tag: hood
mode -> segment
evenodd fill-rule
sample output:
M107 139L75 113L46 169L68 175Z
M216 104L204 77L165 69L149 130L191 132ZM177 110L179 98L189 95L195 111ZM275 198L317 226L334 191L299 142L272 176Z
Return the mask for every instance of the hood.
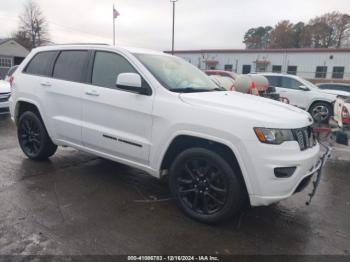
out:
M335 101L337 96L336 94L327 92L324 90L323 90L312 84L306 84L304 85L310 88L313 93L314 97L315 96L319 99L327 101L331 103Z
M339 90L334 90L322 89L322 92L329 94L339 96L337 95L344 96L350 96L350 92L343 91Z
M182 93L179 98L184 102L194 106L206 107L211 110L213 110L218 113L234 114L236 116L245 120L253 122L253 125L262 127L273 128L299 128L311 125L313 121L310 115L305 111L290 105L285 104L274 100L236 92L222 92Z
M5 93L10 93L11 91L11 87L9 82L2 80L0 80L0 94Z

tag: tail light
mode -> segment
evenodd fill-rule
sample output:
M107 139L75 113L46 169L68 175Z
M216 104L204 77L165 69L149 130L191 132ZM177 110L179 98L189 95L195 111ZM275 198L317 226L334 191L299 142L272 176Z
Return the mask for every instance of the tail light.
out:
M342 122L348 124L350 124L350 114L348 110L344 105L342 108L341 117L342 115Z
M10 76L8 81L9 81L11 88L12 88L14 80L14 76Z

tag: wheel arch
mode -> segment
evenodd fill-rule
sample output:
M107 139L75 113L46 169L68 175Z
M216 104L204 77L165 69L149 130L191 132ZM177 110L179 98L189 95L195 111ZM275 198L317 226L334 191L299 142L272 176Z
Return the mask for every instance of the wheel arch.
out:
M310 112L310 110L314 104L319 103L324 103L329 104L332 109L333 112L334 108L333 109L332 105L335 101L335 100L333 101L320 99L316 99L312 101L309 106L307 110L307 112Z
M21 114L26 111L31 111L37 114L38 114L38 116L43 122L44 124L43 116L41 112L40 107L37 103L31 100L23 99L21 99L16 102L16 103L14 111L14 119L16 124L17 124Z
M226 160L231 167L237 171L243 185L248 198L249 200L249 194L251 191L251 185L247 176L244 164L239 154L238 149L231 144L226 142L219 139L205 137L192 134L177 134L168 144L165 151L162 155L162 159L159 166L160 174L165 174L168 172L163 172L164 170L168 170L172 162L178 154L189 148L197 147L206 149L211 150L217 153Z
M327 100L317 99L313 101L312 102L309 107L308 106L307 112L310 112L311 108L317 103L325 103L329 105L330 105L332 112L332 114L334 110L334 106L333 106L335 101L331 102Z

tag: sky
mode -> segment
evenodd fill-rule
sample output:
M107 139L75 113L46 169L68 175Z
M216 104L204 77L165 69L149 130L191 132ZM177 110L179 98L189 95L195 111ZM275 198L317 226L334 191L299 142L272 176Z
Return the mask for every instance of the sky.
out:
M172 11L172 5L170 0L36 0L43 12L48 22L51 40L56 43L68 43L87 42L112 43L113 22L112 17L112 9L113 3L120 14L116 21L116 39L117 45L140 47L163 51L171 49ZM241 1L235 0L177 0L176 9L175 49L179 50L194 49L245 48L242 42L244 34L249 28L268 25L273 26L283 19L287 19L294 23L301 21L307 22L312 18L334 10L350 14L350 0L245 0ZM0 0L0 38L7 37L18 27L18 17L26 0Z

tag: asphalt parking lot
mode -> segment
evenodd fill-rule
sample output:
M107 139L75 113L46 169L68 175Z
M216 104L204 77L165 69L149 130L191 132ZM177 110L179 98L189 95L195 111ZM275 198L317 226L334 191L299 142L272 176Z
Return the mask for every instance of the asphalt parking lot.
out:
M310 187L289 199L273 206L248 209L240 216L227 223L217 226L211 226L200 224L188 218L179 211L170 197L166 183L148 176L140 171L70 149L60 149L50 161L42 162L34 162L25 158L17 144L15 128L9 117L0 117L0 254L57 254L83 255L92 254L329 254L350 254L350 147L337 146L334 150L333 157L327 164L321 184L311 206L307 207L305 203Z

